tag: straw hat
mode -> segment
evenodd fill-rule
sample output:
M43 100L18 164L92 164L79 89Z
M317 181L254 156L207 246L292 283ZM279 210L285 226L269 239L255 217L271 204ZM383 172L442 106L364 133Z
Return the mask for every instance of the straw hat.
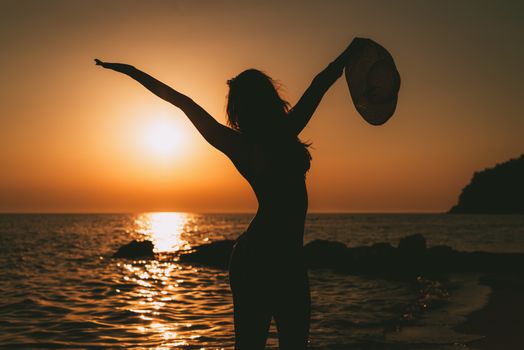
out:
M345 75L351 97L357 110L364 119L369 123L373 125L380 125L385 123L393 114L396 108L400 83L400 77L391 54L383 47L370 39L362 39L364 42L359 45L359 49L355 52L355 56L348 62L345 68Z

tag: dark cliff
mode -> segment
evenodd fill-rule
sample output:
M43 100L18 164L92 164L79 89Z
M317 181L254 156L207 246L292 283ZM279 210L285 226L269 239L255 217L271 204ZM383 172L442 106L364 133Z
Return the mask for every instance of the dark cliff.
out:
M524 214L524 154L518 158L510 160L506 162L499 164L492 168L488 168L474 173L473 177L469 184L463 189L458 202L455 206L451 208L450 213L467 213L490 214Z

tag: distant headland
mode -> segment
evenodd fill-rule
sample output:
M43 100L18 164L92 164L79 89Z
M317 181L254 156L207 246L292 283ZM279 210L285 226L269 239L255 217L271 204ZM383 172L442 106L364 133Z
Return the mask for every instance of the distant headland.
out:
M466 213L471 214L524 214L524 154L518 158L510 160L492 167L474 173L473 177L469 184L463 189L459 197L458 203L450 209L449 213L458 214Z

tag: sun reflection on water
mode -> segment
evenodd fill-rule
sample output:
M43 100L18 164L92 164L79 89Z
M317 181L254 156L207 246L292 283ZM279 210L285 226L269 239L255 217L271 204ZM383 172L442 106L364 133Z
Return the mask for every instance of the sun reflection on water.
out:
M144 214L138 217L135 222L137 224L138 228L137 232L143 236L144 238L153 241L155 252L173 252L191 248L188 242L182 238L186 225L190 222L190 217L187 213L167 212L159 212L157 213L150 213Z
M191 249L190 241L195 242L194 234L201 235L193 214L177 213L150 213L137 216L134 222L134 230L141 238L151 240L157 253L154 259L117 262L120 271L117 295L124 304L118 309L125 310L131 319L127 324L129 336L144 339L156 349L171 349L192 348L209 349L208 344L213 349L221 348L225 344L232 344L232 308L227 281L227 273L223 271L202 270L190 265L179 264L174 253L180 250ZM201 241L207 241L204 236Z

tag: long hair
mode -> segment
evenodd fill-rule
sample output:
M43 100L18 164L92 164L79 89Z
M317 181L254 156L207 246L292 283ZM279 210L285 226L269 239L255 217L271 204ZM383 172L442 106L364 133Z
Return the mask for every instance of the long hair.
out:
M309 144L301 142L297 136L290 133L286 128L286 119L291 105L279 95L278 90L279 85L270 77L258 69L247 69L234 78L228 81L229 89L226 108L228 125L256 141L285 150L300 150L300 160L303 166L304 172L309 170L311 157L308 150ZM298 155L294 151L294 158Z

